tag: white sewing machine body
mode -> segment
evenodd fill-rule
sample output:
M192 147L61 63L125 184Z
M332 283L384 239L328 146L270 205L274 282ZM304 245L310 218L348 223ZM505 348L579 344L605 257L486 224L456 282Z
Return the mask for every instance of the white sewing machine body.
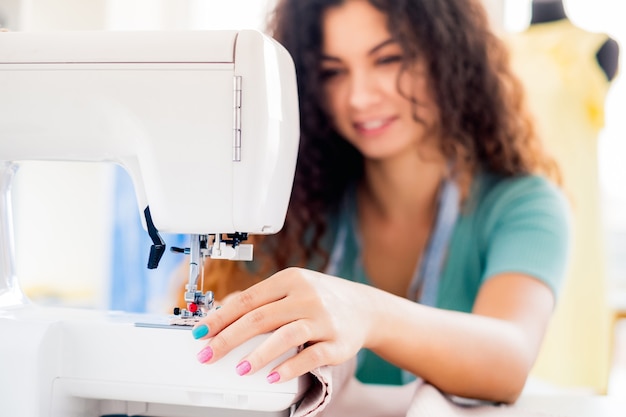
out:
M202 365L196 359L196 354L205 344L194 340L188 329L177 327L137 327L136 322L165 323L164 317L88 310L48 308L32 305L5 310L0 315L0 330L3 340L0 344L0 361L2 372L0 379L0 413L7 416L38 417L96 417L112 415L163 417L189 417L215 415L234 417L262 416L267 417L289 416L295 403L301 398L308 384L305 377L280 384L270 385L265 379L277 361L252 375L240 377L235 371L236 364L267 336L262 335L245 343L214 364ZM291 351L281 356L282 360L295 353Z
M272 365L254 375L239 377L234 366L267 335L252 339L215 364L202 366L194 357L204 344L193 339L188 329L168 326L166 317L40 307L29 302L20 290L14 267L10 185L20 160L106 161L122 165L133 179L140 213L149 207L154 226L161 232L199 236L220 233L270 234L282 229L291 190L299 138L297 90L292 60L281 45L255 31L8 33L0 34L0 414L24 417L87 417L115 414L144 415L158 417L207 415L207 409L224 409L221 415L288 415L306 387L305 378L271 385L264 380Z
M153 220L161 232L193 234L245 232L269 234L277 232L282 226L292 183L299 126L297 95L293 65L288 54L273 41L254 31L224 31L202 32L173 32L2 33L0 39L0 135L0 160L112 161L123 165L134 181L140 211L150 205Z

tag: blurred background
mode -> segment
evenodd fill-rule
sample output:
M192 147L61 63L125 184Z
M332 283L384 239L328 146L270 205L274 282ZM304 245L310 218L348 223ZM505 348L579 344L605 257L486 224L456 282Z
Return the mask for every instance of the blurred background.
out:
M139 222L139 215L129 178L121 168L103 164L27 162L20 167L13 186L13 197L16 243L17 273L21 287L31 299L39 303L137 311L160 312L168 311L172 292L171 275L182 258L167 252L161 268L149 271L145 268L150 243ZM626 119L622 116L626 103L626 84L619 72L611 83L604 105L604 125L593 145L598 154L589 154L597 168L600 246L603 266L592 280L601 291L601 300L588 303L575 299L579 315L592 317L600 311L608 313L601 317L607 332L596 335L587 334L584 326L597 327L594 323L585 323L565 312L567 325L554 325L573 328L578 334L562 333L554 336L554 348L546 348L545 358L540 358L535 375L546 385L536 385L540 390L575 389L581 392L626 393L626 321L620 318L626 317L626 167ZM273 0L0 0L0 27L16 31L95 30L167 30L264 28L267 14L274 4ZM626 7L624 0L564 0L567 15L573 24L587 31L606 33L623 47L626 43L626 27L623 23ZM505 37L523 35L529 28L531 0L483 0L489 11L494 27ZM557 367L555 358L570 347L574 356ZM168 245L185 245L183 236L164 236ZM577 338L587 340L576 352ZM621 52L622 69L626 51Z

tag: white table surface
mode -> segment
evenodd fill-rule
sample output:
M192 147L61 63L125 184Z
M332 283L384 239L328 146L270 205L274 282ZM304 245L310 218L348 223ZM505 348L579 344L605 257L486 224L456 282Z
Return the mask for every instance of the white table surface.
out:
M517 402L515 407L545 413L550 416L567 417L626 417L626 391L623 396L618 397L617 395L609 396L579 395L532 395L522 396Z

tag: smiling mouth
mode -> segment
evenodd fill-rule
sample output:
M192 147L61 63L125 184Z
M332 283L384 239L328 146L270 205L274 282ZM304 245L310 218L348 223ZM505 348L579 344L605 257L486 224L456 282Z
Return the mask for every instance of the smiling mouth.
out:
M362 134L370 134L377 133L384 129L392 123L393 118L387 118L385 119L380 119L365 121L367 122L354 123L354 126L357 131Z

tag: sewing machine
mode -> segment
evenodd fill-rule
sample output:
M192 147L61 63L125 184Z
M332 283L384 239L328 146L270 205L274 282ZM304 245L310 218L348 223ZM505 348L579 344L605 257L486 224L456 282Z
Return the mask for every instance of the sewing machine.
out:
M305 377L271 385L264 379L275 364L296 353L295 348L253 375L241 377L234 372L238 361L268 336L263 334L247 342L213 365L201 365L195 356L205 343L193 340L187 320L211 313L212 295L199 292L196 285L204 257L246 260L252 258L252 248L244 242L248 234L272 234L282 229L291 190L299 138L298 104L294 65L283 46L256 31L0 33L0 415L27 417L86 417L112 415L141 415L159 417L214 415L235 416L290 416L308 384ZM153 240L148 267L155 268L166 246L159 233L190 234L189 248L179 249L189 255L190 273L185 295L188 307L177 316L143 315L104 311L42 307L30 302L21 290L15 272L10 187L21 160L114 162L123 166L131 176L144 225Z

